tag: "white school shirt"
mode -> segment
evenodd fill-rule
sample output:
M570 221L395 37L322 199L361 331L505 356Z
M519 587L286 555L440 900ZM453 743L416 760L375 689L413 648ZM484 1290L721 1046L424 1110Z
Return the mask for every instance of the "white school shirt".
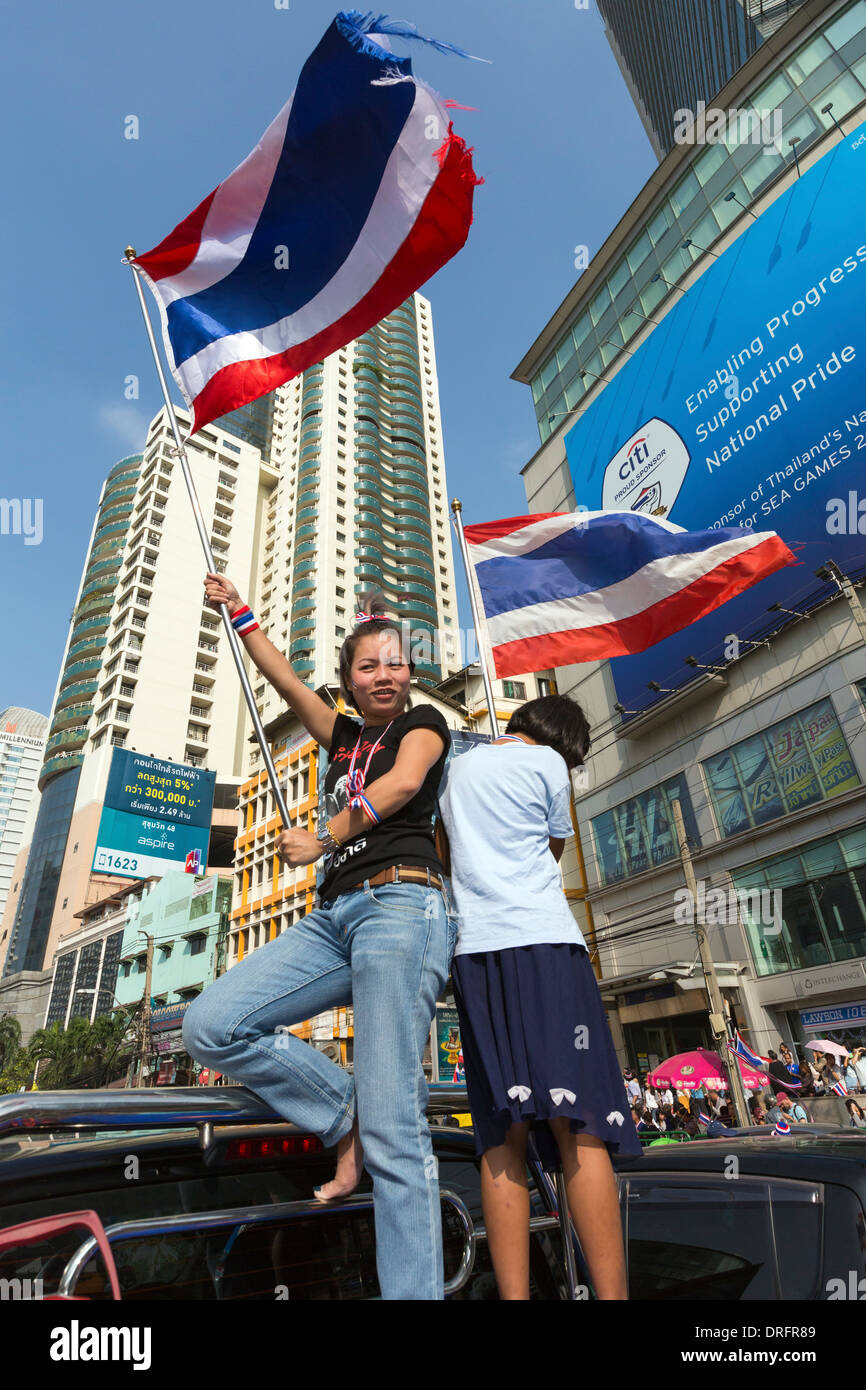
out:
M565 898L559 866L549 848L549 837L563 839L574 834L570 814L570 778L564 758L550 746L520 743L478 745L450 761L440 799L440 810L450 844L452 897L459 922L455 955L499 950L540 943L586 944Z

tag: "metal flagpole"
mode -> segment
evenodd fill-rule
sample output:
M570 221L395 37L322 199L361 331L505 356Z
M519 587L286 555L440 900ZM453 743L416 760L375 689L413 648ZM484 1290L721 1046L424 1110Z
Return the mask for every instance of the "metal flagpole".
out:
M190 499L197 528L209 571L215 573L217 568L193 480L186 451L182 440L141 286L139 269L134 263L135 249L128 245L122 262L130 266L146 330L175 442L174 453L179 459ZM239 638L231 623L227 605L219 604L224 627L258 742L284 828L290 828L290 818L258 711L249 679L243 663Z
M489 674L482 635L480 615L471 569L471 564L462 524L462 503L456 498L451 502L452 513L454 517L466 576L484 686L493 736L498 738L499 732L492 685ZM578 1297L577 1275L566 1182L561 1165L552 1173L552 1181L555 1191L566 1278L570 1301L576 1301Z
M484 642L482 637L480 616L471 569L471 564L462 524L462 504L456 497L452 502L451 506L456 526L466 577L484 687L493 737L498 737L499 733L492 686L487 665Z

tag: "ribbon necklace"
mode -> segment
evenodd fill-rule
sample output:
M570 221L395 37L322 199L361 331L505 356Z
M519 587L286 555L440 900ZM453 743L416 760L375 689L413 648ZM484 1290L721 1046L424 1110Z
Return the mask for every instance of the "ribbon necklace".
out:
M353 752L347 777L347 791L352 795L359 793L363 790L366 780L366 774L369 768L372 757L393 722L393 718L382 732L370 751L363 770L359 769L355 772L355 763L364 733L363 726Z
M517 741L522 743L524 740L518 736L505 734L507 735L498 736L500 741Z

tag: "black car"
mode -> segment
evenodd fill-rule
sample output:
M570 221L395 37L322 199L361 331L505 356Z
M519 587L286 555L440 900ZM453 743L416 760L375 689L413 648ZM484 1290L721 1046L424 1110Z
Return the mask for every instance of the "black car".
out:
M368 1176L354 1196L326 1207L311 1198L312 1189L333 1174L334 1156L315 1138L276 1118L244 1088L45 1093L0 1098L0 1286L12 1297L67 1295L111 1297L106 1269L92 1238L77 1227L39 1234L38 1242L4 1244L3 1228L74 1211L95 1211L107 1230L124 1300L369 1299L378 1297L372 1201ZM866 1133L838 1132L775 1136L769 1131L648 1148L641 1157L617 1165L632 1300L834 1299L866 1296ZM447 1299L497 1299L481 1211L479 1171L472 1132L448 1126L448 1115L466 1108L465 1091L442 1087L431 1101L431 1129L442 1197ZM557 1212L555 1180L530 1156L528 1174L531 1198L531 1298L546 1300L593 1297L578 1243L564 1251Z
M123 1300L182 1300L369 1299L378 1297L371 1181L366 1173L357 1192L345 1200L324 1206L311 1196L314 1187L332 1178L336 1156L317 1139L274 1117L257 1097L240 1087L31 1093L0 1098L0 1290L8 1297L49 1297L56 1294L111 1298L108 1273L91 1237L78 1226L40 1234L33 1244L25 1231L4 1248L4 1228L71 1212L94 1211L107 1231ZM442 1196L446 1298L497 1299L496 1286L482 1225L478 1163L471 1131L447 1125L449 1114L466 1109L465 1090L445 1087L431 1104L431 1128ZM569 1297L553 1189L536 1163L529 1170L532 1211L531 1266L532 1297L547 1300Z
M866 1133L817 1126L808 1134L799 1125L789 1136L777 1136L768 1128L649 1148L631 1165L618 1165L630 1298L638 1300L829 1300L866 1298Z

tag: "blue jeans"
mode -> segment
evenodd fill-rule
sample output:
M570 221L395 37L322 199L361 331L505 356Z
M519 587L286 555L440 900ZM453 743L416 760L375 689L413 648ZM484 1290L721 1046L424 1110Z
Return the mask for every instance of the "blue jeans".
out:
M319 907L216 980L189 1006L183 1028L184 1047L193 1058L245 1084L288 1120L332 1145L351 1130L357 1109L365 1165L373 1180L378 1275L382 1299L442 1300L443 1264L437 1165L426 1117L428 1088L421 1064L438 995L445 984L455 943L457 921L447 913L441 892L420 882L371 886L365 883ZM354 1076L294 1034L276 1030L309 1019L330 1008L352 1004L354 1012Z

